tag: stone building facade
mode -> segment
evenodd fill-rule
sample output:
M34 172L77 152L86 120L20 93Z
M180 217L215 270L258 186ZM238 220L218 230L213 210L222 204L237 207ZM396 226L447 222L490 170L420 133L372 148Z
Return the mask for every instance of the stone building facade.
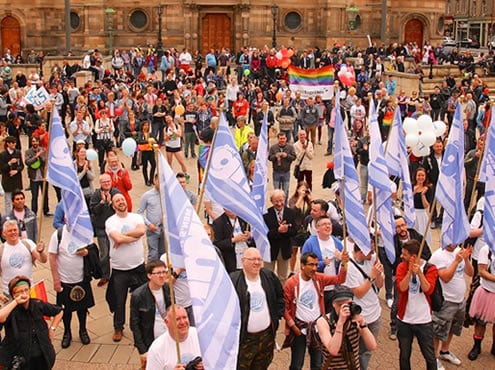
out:
M368 34L373 41L380 42L380 36L384 37L385 43L410 41L438 43L442 40L446 2L435 0L377 0L371 3L365 0L309 0L303 3L299 0L277 1L278 13L274 18L271 2L264 0L170 0L159 5L161 0L65 0L70 4L71 50L77 54L92 47L108 52L109 47L126 48L157 43L161 19L162 40L164 48L173 46L179 49L185 47L203 52L211 48L229 47L234 51L245 45L261 46L272 44L274 35L278 46L293 46L299 49L315 46L322 48L331 47L335 42L361 47L368 46ZM49 54L62 54L66 52L65 13L64 0L28 0L20 1L0 0L1 51L10 48L14 55L20 52L27 54L30 49L42 50ZM275 36L272 30L275 24ZM384 3L386 11L383 15Z

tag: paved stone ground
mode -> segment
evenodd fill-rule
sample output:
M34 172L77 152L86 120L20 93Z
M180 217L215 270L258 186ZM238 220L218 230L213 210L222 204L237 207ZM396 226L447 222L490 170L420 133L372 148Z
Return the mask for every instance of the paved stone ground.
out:
M104 289L96 287L95 281L93 286L96 302L96 306L90 310L88 328L92 343L83 347L77 337L78 330L77 317L73 320L72 331L75 335L72 345L67 349L61 349L60 342L63 330L58 330L54 344L57 354L55 369L59 370L68 369L99 369L103 370L118 369L139 369L139 356L132 344L132 334L126 325L123 341L118 344L113 343L111 337L113 333L112 318L104 298ZM389 310L384 303L382 290L382 327L378 341L378 350L373 354L370 364L370 369L398 369L398 342L388 340ZM472 345L472 329L464 331L462 337L454 339L451 347L454 353L463 361L459 367L452 365L444 364L447 369L461 368L466 369L495 369L495 358L490 355L491 335L487 332L487 339L483 344L483 352L477 361L471 363L467 358L467 354ZM313 176L313 192L314 198L331 199L330 190L321 188L321 182L329 157L323 157L326 147L326 130L324 130L323 139L324 145L315 145L315 154ZM132 198L136 210L141 194L149 189L145 185L140 171L131 172L133 183ZM47 265L39 265L34 274L35 280L45 279L50 301L54 302L51 274ZM290 350L286 349L281 351L276 351L270 370L287 369L290 361ZM416 344L415 344L411 361L413 370L424 368L424 361ZM187 162L190 169L191 178L190 189L194 191L197 186L196 163L190 158ZM51 226L51 219L44 219L42 233L43 240L47 242L53 230ZM284 339L283 332L284 324L281 320L280 329L277 336L277 343L281 345ZM52 189L50 189L50 209L54 211L56 198ZM122 155L122 160L126 167L130 169L130 159ZM434 250L438 244L439 231L435 230L433 234L435 242ZM290 192L294 192L295 180L291 178ZM26 192L27 200L26 204L30 205L30 193ZM0 197L0 209L3 213L3 198ZM173 168L179 170L178 164L174 161ZM23 142L23 148L27 148L25 136ZM309 369L309 361L307 360L304 368ZM273 188L269 178L269 189ZM95 181L96 188L99 182ZM27 179L24 184L28 184Z

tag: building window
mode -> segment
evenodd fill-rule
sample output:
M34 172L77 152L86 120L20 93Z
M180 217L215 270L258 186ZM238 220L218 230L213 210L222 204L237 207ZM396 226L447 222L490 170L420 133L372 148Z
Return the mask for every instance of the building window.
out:
M292 11L288 13L287 13L284 19L284 24L286 28L290 31L294 32L300 29L302 25L302 18L300 14L296 12Z
M450 15L451 13L451 0L447 0L446 9L446 14Z
M481 10L482 16L485 16L487 12L487 4L486 0L482 0Z
M135 10L131 12L130 17L130 26L132 30L137 31L141 31L147 27L148 23L148 17L146 13L142 10Z
M76 12L72 11L70 13L70 25L72 32L77 31L81 24L81 21L79 16Z

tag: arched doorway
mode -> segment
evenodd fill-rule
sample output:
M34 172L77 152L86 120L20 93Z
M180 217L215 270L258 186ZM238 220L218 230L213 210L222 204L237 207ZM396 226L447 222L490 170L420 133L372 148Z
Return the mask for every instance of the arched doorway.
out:
M231 19L227 14L217 13L211 13L204 16L201 21L201 51L206 54L211 48L218 49L225 47L232 49L232 30Z
M423 41L423 36L424 28L423 24L420 20L416 19L411 19L405 24L404 41L405 43L414 42L420 47L422 47Z
M1 38L1 44L2 48L1 51L2 55L4 54L6 49L10 49L12 55L15 56L21 53L21 28L19 22L15 18L11 16L7 16L1 20L0 26Z

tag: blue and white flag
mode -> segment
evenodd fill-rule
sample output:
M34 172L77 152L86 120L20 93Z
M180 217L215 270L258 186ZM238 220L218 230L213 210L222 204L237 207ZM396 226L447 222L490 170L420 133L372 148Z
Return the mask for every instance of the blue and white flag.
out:
M335 177L344 188L344 210L347 229L350 237L359 247L364 254L368 254L371 249L369 232L363 207L361 200L359 179L351 153L349 142L341 114L339 99L336 99L335 112L335 142L334 171Z
M456 245L464 242L469 234L470 227L464 207L463 194L464 152L464 131L461 113L461 105L458 104L455 112L453 121L448 138L448 142L446 147L438 180L436 191L436 198L444 208L444 212L441 232L442 238L442 248L452 245Z
M385 154L385 158L390 174L399 178L402 183L402 198L404 210L404 217L408 227L413 227L415 220L414 196L409 169L408 156L404 133L402 126L402 121L400 112L400 108L396 110L392 126L387 141L387 150Z
M492 108L492 117L485 146L485 153L482 164L480 174L480 180L485 181L485 192L483 232L485 242L487 243L492 253L495 253L495 108Z
M369 126L370 138L370 143L369 150L370 160L368 166L369 183L374 187L374 200L376 207L376 221L380 227L381 235L384 245L385 251L389 260L393 264L395 261L395 246L394 242L395 226L392 210L392 194L395 188L395 184L389 179L389 171L385 159L381 139L380 129L378 123L374 102L371 99L370 106L370 122Z
M238 297L231 280L208 236L202 223L161 151L158 156L159 182L164 218L168 227L170 257L174 268L181 267L185 268L187 272L187 279L192 299L192 303L204 367L208 370L225 369L236 369L239 342L240 322L240 309Z
M221 114L215 140L210 151L210 164L208 170L206 184L206 189L212 200L232 212L245 221L251 226L251 232L254 240L263 257L264 261L270 262L270 246L267 237L268 229L264 221L262 213L253 199L242 161L235 144L224 114ZM258 150L262 145L260 142Z
M52 110L53 117L50 132L49 155L48 162L47 179L49 183L60 188L63 207L65 215L67 219L67 226L73 240L68 247L69 252L73 253L78 249L93 242L93 229L87 206L72 157L62 124L57 109Z
M24 98L24 101L28 103L33 105L36 110L39 110L45 107L46 104L49 103L50 99L50 95L47 91L43 86L38 89L37 90L36 86L32 86Z

